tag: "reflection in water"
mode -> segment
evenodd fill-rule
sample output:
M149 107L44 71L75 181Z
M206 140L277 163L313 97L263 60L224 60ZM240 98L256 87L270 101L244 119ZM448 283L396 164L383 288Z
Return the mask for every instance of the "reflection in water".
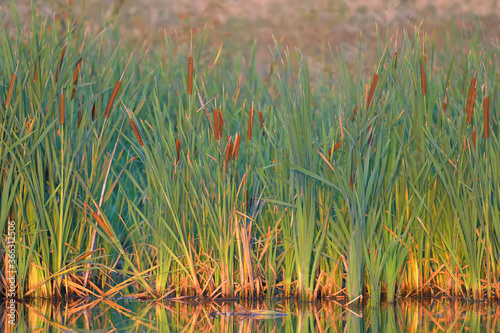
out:
M3 332L177 332L358 332L423 332L447 331L460 332L485 332L496 331L500 314L500 307L483 304L469 304L457 301L434 300L405 302L397 305L384 305L376 309L354 307L344 308L338 302L327 301L315 303L304 303L270 300L263 302L195 302L183 300L171 301L138 301L129 299L117 300L76 300L65 302L50 302L43 300L34 300L24 304L17 303L16 327L12 328L8 325L5 308L6 302L0 306Z

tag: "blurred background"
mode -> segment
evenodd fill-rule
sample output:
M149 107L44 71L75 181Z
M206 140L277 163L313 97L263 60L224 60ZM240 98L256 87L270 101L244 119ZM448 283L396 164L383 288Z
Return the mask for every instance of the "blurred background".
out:
M324 64L330 56L329 48L343 52L348 56L358 51L360 46L364 52L376 51L376 25L383 37L387 30L397 41L404 29L411 31L421 23L425 32L434 32L438 43L442 30L453 30L458 33L472 33L474 25L481 25L481 38L485 41L496 40L500 25L500 9L499 0L312 0L112 0L34 0L36 10L43 16L66 19L71 17L79 24L88 24L99 29L105 26L112 26L118 30L122 40L139 46L145 43L150 47L155 46L155 42L163 42L165 32L181 41L189 40L192 31L193 37L205 28L207 44L215 48L224 42L224 52L245 53L255 41L258 48L257 57L261 60L271 57L268 46L273 46L273 36L291 49L298 47L306 54ZM31 8L29 0L14 0L21 15L29 17ZM9 0L0 0L1 7L6 9Z

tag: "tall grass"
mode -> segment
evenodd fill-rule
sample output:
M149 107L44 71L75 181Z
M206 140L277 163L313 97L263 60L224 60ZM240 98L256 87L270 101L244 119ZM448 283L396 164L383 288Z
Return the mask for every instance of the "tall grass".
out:
M248 54L235 54L235 50L204 46L205 32L195 35L192 45L165 36L165 45L133 52L125 45L119 45L113 32L103 31L91 37L82 27L62 26L60 21L43 21L35 13L29 23L21 23L11 2L14 27L4 27L1 40L0 145L0 231L10 219L16 222L19 297L111 296L122 295L157 298L231 298L296 297L300 299L345 298L352 304L369 298L375 308L382 299L394 302L405 297L430 296L462 297L474 300L495 299L499 296L500 200L497 81L496 76L498 45L484 46L477 38L443 34L441 44L420 30L405 34L397 45L378 36L379 57L365 57L360 46L358 57L346 59L332 51L335 67L334 77L311 69L306 56L276 43L271 49L270 73L262 75L253 47ZM3 246L1 264L5 267L5 251Z

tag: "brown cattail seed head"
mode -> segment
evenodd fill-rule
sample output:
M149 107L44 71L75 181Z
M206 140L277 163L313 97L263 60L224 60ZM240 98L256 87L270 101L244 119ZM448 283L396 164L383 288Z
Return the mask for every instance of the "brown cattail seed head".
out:
M92 114L92 121L94 121L96 116L96 105L94 101L91 112Z
M219 141L219 137L220 133L219 124L220 126L218 111L217 109L214 109L213 115L214 119L214 136L216 141Z
M421 85L422 93L425 97L426 93L426 76L423 62L421 59L421 68L420 66L421 72Z
M7 96L5 108L7 108L9 104L10 99L12 94L13 89L16 77L16 74L13 74L11 78L11 79Z
M73 84L72 99L74 99L76 92L76 86L78 82L78 78L80 69L80 65L82 61L82 58L80 58L76 64L75 66L73 78Z
M252 136L253 123L254 113L254 109L252 104L252 108L251 106L250 111L248 125L247 140L250 141Z
M65 54L67 47L67 45L65 45L61 53L59 65L57 71L56 70L55 83L57 83L58 82L59 74L64 60Z
M466 108L467 120L466 118L467 124L470 124L472 119L476 94L476 78L472 78L469 91Z
M193 58L191 57L189 57L188 62L188 94L190 95L192 94L193 80Z
M236 160L238 155L240 142L241 140L241 135L237 133L236 136L234 145L233 154L233 159Z
M472 137L474 148L476 148L476 132L477 131L473 130L472 135Z
M180 159L180 140L179 137L176 141L176 150L177 154L176 159L176 163L178 163Z
M108 102L108 104L105 113L105 119L108 119L109 115L115 99L121 86L121 80L118 80L116 83L112 93Z
M60 99L60 124L63 125L65 121L65 98L64 93L62 93Z
M370 106L371 102L375 89L377 85L378 79L378 74L375 74L373 78L369 93L367 102L367 106L366 109L368 110Z
M227 167L229 160L232 154L232 142L230 137L228 137L228 141L226 147L226 153L225 157L226 167Z
M141 137L139 132L132 118L130 118L130 122L134 133L141 147L142 145L143 147L143 142L142 137Z
M259 111L259 120L262 130L262 135L266 134L265 133L264 126L264 122L263 115L262 111Z
M489 137L489 98L486 96L483 101L484 120L484 137L487 138Z

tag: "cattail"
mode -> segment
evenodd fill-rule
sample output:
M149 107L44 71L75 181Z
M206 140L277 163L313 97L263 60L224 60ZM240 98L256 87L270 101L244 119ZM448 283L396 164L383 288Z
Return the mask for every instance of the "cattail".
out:
M252 136L253 123L254 113L254 109L252 104L252 108L251 106L250 111L248 125L247 140L250 141Z
M474 129L472 133L472 137L474 148L475 149L476 147L476 132Z
M219 127L220 123L219 122L218 110L216 109L215 108L213 113L214 121L214 132L215 140L218 141L219 141L220 130Z
M226 147L225 161L226 165L226 172L228 166L229 160L232 154L232 142L230 137L228 137L228 141Z
M75 66L73 78L73 84L72 99L74 99L76 92L76 86L78 82L78 78L80 69L80 63L81 65L82 58L80 58L76 64Z
M83 97L82 95L82 100L79 106L78 114L78 118L77 125L79 129L82 119L82 107L83 101Z
M334 152L340 148L341 144L342 141L340 141L334 145L333 150ZM329 156L331 156L332 152L332 148L330 148L328 152Z
M193 58L191 57L189 57L188 62L188 94L191 95L192 93L193 75Z
M473 113L475 100L476 94L476 78L472 78L469 91L466 108L467 119L466 120L468 125L471 122Z
M356 105L354 109L351 118L350 116L351 121L354 121L356 115L358 111L358 106Z
M421 59L421 85L422 93L425 97L426 93L426 77L424 67L423 61Z
M370 106L371 102L375 89L377 85L378 79L378 74L375 74L373 77L372 83L370 89L367 101L367 105L366 109L368 110Z
M399 53L395 52L394 57L395 58L394 63L394 83L396 83L396 74L397 64L398 58L398 54Z
M176 159L176 163L179 163L180 157L180 140L179 137L176 141L176 150L177 154Z
M445 94L444 101L442 104L443 113L447 112L446 111L447 105L447 97Z
M484 122L484 137L487 138L489 137L489 98L486 96L483 101Z
M219 109L219 123L220 137L224 136L223 135L223 130L224 120L222 112Z
M65 121L65 98L64 93L62 93L60 99L60 124L63 125Z
M130 118L130 122L134 133L141 147L142 145L143 147L143 141L141 136L137 128L135 123L132 118Z
M33 82L36 83L38 82L38 74L37 67L38 61L35 61L34 69Z
M63 49L61 54L60 59L59 65L57 71L56 70L55 83L59 82L58 81L59 75L64 59L67 46L67 44L66 44Z
M91 111L92 117L92 121L94 121L96 116L96 105L94 101Z
M241 135L237 133L236 136L234 146L233 155L233 159L236 160L238 155L239 147L241 139Z
M264 126L264 122L263 115L262 111L259 111L259 120L262 130L262 135L266 134L265 133Z
M13 74L11 80L9 87L9 88L7 96L5 108L7 108L9 104L10 99L13 89L16 77L16 74Z
M118 80L116 83L108 103L105 113L105 119L108 119L109 115L115 99L121 86L121 80Z

